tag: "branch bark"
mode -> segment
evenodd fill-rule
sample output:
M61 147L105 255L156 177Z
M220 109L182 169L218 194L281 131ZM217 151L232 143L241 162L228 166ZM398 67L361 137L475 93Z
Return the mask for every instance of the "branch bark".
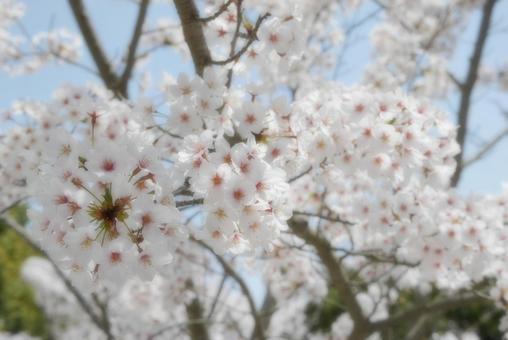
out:
M101 78L107 88L114 92L115 96L121 98L125 98L127 94L123 92L118 88L119 82L119 78L115 73L100 43L83 4L82 0L68 0L69 5L76 21L96 66L99 72Z
M219 255L214 252L212 248L205 243L199 240L191 239L202 246L212 253L223 268L224 272L234 280L239 286L242 292L245 296L248 302L251 313L254 319L254 328L252 338L253 339L263 340L267 338L264 333L263 320L257 311L254 300L250 291L245 282L242 278L231 266L226 260Z
M483 7L480 27L477 36L473 53L471 57L466 79L459 88L461 94L459 108L457 113L459 126L457 134L457 140L461 150L455 158L456 162L456 169L451 180L451 186L453 187L457 186L461 176L463 168L463 159L470 109L471 103L471 99L478 75L479 68L486 41L488 37L489 30L493 14L493 10L497 0L486 0Z
M198 297L196 297L186 306L186 310L189 322L187 325L188 327L189 335L192 340L208 340L210 339L206 325L206 321L203 315L203 309ZM203 320L203 322L196 322L199 320Z
M195 4L194 0L174 0L178 15L180 19L185 40L189 48L192 57L196 72L199 76L203 75L204 68L209 65L212 59L208 47L202 28L198 10Z
M348 339L360 340L364 339L374 332L383 332L398 327L402 324L412 324L423 317L444 312L474 303L480 302L484 302L486 299L472 292L465 292L457 296L446 298L436 301L422 304L383 320L372 322L364 315L358 302L356 299L355 294L345 274L342 269L340 261L334 256L333 249L327 240L314 233L309 229L306 221L302 221L291 219L288 224L295 235L306 241L306 243L314 247L321 261L328 272L332 286L337 290L344 304L354 323L354 328Z
M314 247L325 268L327 269L332 286L337 290L346 308L354 322L354 327L350 339L358 340L366 338L372 331L371 323L364 315L358 302L356 299L356 295L348 281L340 263L335 257L331 246L328 241L310 231L306 221L300 221L293 219L288 222L288 224L295 235L303 239L310 245Z
M142 32L144 22L145 22L150 0L142 0L140 5L138 14L136 22L132 36L129 45L127 54L125 67L123 72L118 86L120 91L125 94L125 97L128 97L128 83L132 75L133 70L136 62L136 54Z

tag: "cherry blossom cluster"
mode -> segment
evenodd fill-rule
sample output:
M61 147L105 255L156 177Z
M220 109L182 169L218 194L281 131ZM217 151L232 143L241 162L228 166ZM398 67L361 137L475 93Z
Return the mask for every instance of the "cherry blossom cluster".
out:
M246 1L243 9L244 13L246 8L250 10L254 10L261 15L269 13L270 17L261 25L257 37L259 41L252 45L256 45L256 49L250 51L255 51L260 53L260 57L265 57L272 62L290 58L301 53L302 44L303 42L301 32L301 14L292 7L280 6L278 10L269 4L263 4L259 2L250 2ZM248 37L255 27L256 20L255 17L248 17L237 18L237 10L235 4L228 7L226 11L215 20L209 22L205 30L207 37L207 41L218 58L224 59L229 57L229 45L235 34L237 24L240 24L240 28ZM225 3L222 1L215 1L205 8L205 17L207 13L213 14ZM257 57L251 52L247 54L251 57ZM238 47L243 46L239 43ZM277 54L278 58L274 58Z
M448 61L454 50L459 28L467 19L472 8L478 4L474 1L464 0L453 0L449 1L380 1L381 6L385 9L385 18L371 31L371 42L375 49L373 61L365 68L364 83L373 84L379 89L388 90L406 86L416 95L424 97L443 97L449 92L451 81L447 71Z
M243 56L234 62L233 68L236 76L240 76L248 79L255 83L262 77L264 88L276 87L282 82L294 89L304 85L310 80L315 80L317 75L328 77L331 71L335 67L337 54L344 38L344 32L337 19L337 13L345 14L354 4L339 4L334 1L324 0L319 2L304 0L293 1L289 4L271 0L264 1L242 1L243 16L240 31L248 38L256 23L256 18L254 13L258 13L258 19L267 13L271 14L260 26L255 39L245 52ZM220 16L206 25L205 31L207 39L216 59L227 59L230 55L230 46L237 28L237 7L232 3ZM212 15L222 8L224 1L209 1L204 9L204 16ZM236 44L238 49L244 45L243 39L238 39Z
M23 194L32 196L33 202L30 213L33 233L52 257L71 273L77 285L120 283L133 274L149 280L156 273L162 272L171 261L171 249L178 239L184 236L179 213L175 206L172 192L175 188L162 154L154 145L154 135L144 127L151 121L146 119L147 105L132 105L114 100L89 90L69 87L56 93L55 101L47 105L40 103L21 103L15 106L11 114L12 120L16 122L16 116L23 115L31 127L17 127L10 130L2 143L3 156L9 161L1 170L3 180L13 183L28 183Z
M31 133L26 133L21 129L12 129L8 137L4 137L0 145L0 156L3 160L0 166L0 184L2 188L2 195L0 195L0 210L6 209L19 200L26 196L26 177L24 173L26 171L27 159L21 155L20 151L23 150L22 145L27 143L29 141L23 141L24 137L29 137Z
M91 142L79 141L61 131L58 141L51 141L56 152L54 159L41 161L38 177L43 180L35 184L36 198L42 208L42 212L32 211L31 218L35 232L39 234L43 245L47 245L54 258L61 258L64 266L71 270L76 281L82 275L81 281L103 281L122 282L133 273L148 279L171 262L171 244L181 235L180 216L174 204L171 192L171 184L155 151L140 138L117 136L112 139L104 132L94 131Z
M285 221L290 217L290 208L286 205L289 186L286 181L286 174L274 161L271 152L264 143L257 142L261 132L271 130L277 122L273 120L273 111L260 100L250 95L245 100L237 93L226 89L226 74L214 68L206 68L203 76L190 79L184 75L180 75L176 83L167 85L171 109L168 128L174 136L185 137L181 139L165 136L171 146L168 153L174 153L175 169L182 185L187 184L193 195L193 200L202 199L205 215L204 229L206 239L210 241L217 250L223 251L232 247L249 248L269 245L285 226Z
M180 25L176 20L169 18L161 18L145 30L141 38L141 43L147 57L150 53L149 52L165 46L170 46L178 49L180 53L187 55L188 51L185 45Z
M2 0L0 3L0 66L4 67L4 64L13 59L19 58L19 45L22 41L22 37L10 34L11 26L24 15L25 10L25 6L17 0Z
M204 224L206 238L219 252L232 248L239 250L246 248L255 248L259 246L268 246L286 226L286 221L290 216L290 210L286 204L289 187L285 179L285 173L279 168L274 167L264 160L265 153L262 147L256 144L253 139L246 143L238 143L230 148L228 143L222 138L214 139L211 133L207 131L199 135L190 135L184 139L184 150L178 153L178 162L176 166L190 182L190 187L194 193L194 197L203 199L203 209L207 215Z
M286 300L299 294L306 296L306 298L315 299L322 298L326 291L326 284L322 277L320 277L319 272L314 268L310 259L297 251L282 245L274 246L274 250L270 253L270 259L265 264L265 275L268 280L271 291L275 298L282 301Z
M445 113L435 110L425 103L417 101L398 92L377 94L366 88L345 88L332 85L315 92L295 102L290 119L292 133L297 136L298 152L316 171L320 168L332 176L351 175L363 175L376 181L383 181L394 187L402 186L414 180L439 187L447 186L447 181L454 169L454 155L459 151L455 138L455 128L448 120Z
M32 36L27 36L23 27L20 32L16 33L14 28L21 25L19 20L25 15L25 7L23 3L17 0L2 0L0 3L0 69L12 74L16 75L34 72L49 62L56 61L71 63L75 63L79 59L81 51L81 40L79 36L65 29L57 29L47 32L40 32Z
M458 150L455 140L455 131L443 113L398 93L366 94L366 90L333 87L309 95L295 102L290 116L291 130L296 136L297 152L306 161L300 167L303 175L292 183L292 205L298 208L297 215L301 213L308 216L326 216L318 223L319 230L346 255L350 252L369 255L379 254L381 262L400 263L405 267L416 268L408 282L418 283L433 282L444 288L456 289L467 286L495 273L504 253L502 240L506 239L500 202L492 203L493 198L462 198L446 190L447 181L454 168L453 157ZM385 272L388 266L382 265L364 271L367 279L372 279ZM352 268L362 267L362 261L356 260L350 263ZM364 263L372 259L364 257Z

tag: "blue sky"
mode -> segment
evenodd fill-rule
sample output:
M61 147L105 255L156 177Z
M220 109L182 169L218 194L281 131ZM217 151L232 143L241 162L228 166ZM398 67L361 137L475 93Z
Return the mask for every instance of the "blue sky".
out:
M10 77L5 74L0 74L0 108L6 108L14 100L20 98L29 98L47 100L58 86L68 83L81 84L98 80L93 75L70 65L52 65L44 68L33 75L17 77ZM111 58L118 60L124 52L131 34L133 22L138 9L131 0L86 0L85 4L88 8L94 25L99 33L102 42ZM463 192L500 193L501 183L508 180L508 138L501 143L480 162L466 169L459 189ZM22 21L26 29L31 33L46 30L50 27L66 27L78 32L66 0L25 0L28 12ZM477 143L503 128L507 122L498 112L497 104L501 103L508 109L508 95L494 102L489 94L490 89L475 92L470 130L474 133L473 141ZM339 80L349 84L354 83L360 79L362 68L355 65L365 65L368 61L371 53L367 39L369 30L375 22L371 22L357 31L357 42L349 48ZM485 59L488 64L498 66L508 63L507 26L503 25L502 18L508 16L508 1L500 1L497 6L493 34L487 45ZM164 71L175 75L182 71L192 73L192 66L175 53L167 49L154 54L150 67L155 81L159 79ZM475 14L469 26L465 28L461 40L460 46L452 60L451 69L457 74L464 74L477 29L479 16ZM150 8L149 16L150 20L166 16L174 16L172 5L156 4ZM457 97L451 97L438 105L453 113L456 109ZM82 59L85 64L94 66L86 52ZM468 152L474 151L474 142L468 145ZM366 8L365 13L372 9Z

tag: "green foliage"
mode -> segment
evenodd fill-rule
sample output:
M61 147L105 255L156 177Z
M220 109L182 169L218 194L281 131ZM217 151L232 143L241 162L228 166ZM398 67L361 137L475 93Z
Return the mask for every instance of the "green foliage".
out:
M344 309L341 305L338 292L334 289L330 288L327 294L320 303L316 303L312 302L307 305L305 310L306 322L311 332L314 333L321 332L326 333L330 331L332 326L335 321L344 311Z
M25 259L38 254L21 238L13 231L12 231L4 221L0 219L0 330L11 333L24 332L46 339L49 338L47 323L44 315L34 301L33 295L30 286L23 281L20 275L20 269ZM27 221L26 212L26 208L23 206L19 206L10 210L11 216L24 225Z
M483 340L497 340L502 338L502 334L499 330L499 324L504 312L495 308L493 304L487 301L472 304L451 310L445 313L437 313L428 317L420 340L428 339L433 332L445 332L449 330L473 331L478 334L479 338ZM329 333L333 324L340 315L345 311L341 304L340 297L335 289L329 288L327 295L323 300L316 302L312 302L307 305L305 311L305 319L311 333ZM399 313L434 299L439 299L439 290L434 287L428 295L423 296L412 290L404 290L399 292L399 296L396 302L390 306L390 315ZM404 339L414 324L402 324L397 327L388 333L383 333L382 338L388 340Z
M474 329L482 340L492 340L503 339L502 334L499 330L500 319L504 316L504 312L500 310L496 310L491 303L477 303L468 305L467 308L462 308L451 311L444 315L445 320L452 322L460 329Z

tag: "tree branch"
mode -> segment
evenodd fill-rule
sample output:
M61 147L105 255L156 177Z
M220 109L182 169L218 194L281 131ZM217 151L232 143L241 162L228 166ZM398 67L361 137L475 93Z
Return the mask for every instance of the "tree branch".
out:
M250 310L255 322L254 327L252 338L260 340L266 339L263 326L263 321L257 311L254 300L250 291L248 287L243 279L231 266L223 257L215 253L212 248L202 241L191 238L192 240L200 245L212 253L223 268L224 272L232 278L239 286L242 292L245 296L248 302Z
M231 3L232 3L237 0L229 0L221 6L217 12L212 15L208 16L209 17L200 18L199 21L205 23L209 22L214 20L227 10Z
M301 173L293 177L288 180L288 183L291 183L299 179L312 171L313 167L311 165L308 169Z
M188 207L192 206L199 205L203 204L204 200L201 198L197 198L199 199L194 199L181 201L177 201L174 205L178 208Z
M18 199L13 202L2 208L0 208L0 216L4 214L8 211L16 206L27 198L28 197L23 197L19 199Z
M96 293L92 293L92 298L95 303L99 309L100 311L100 318L103 329L106 333L107 334L111 334L111 324L109 316L107 299L106 301L101 301Z
M471 99L475 84L478 76L478 72L484 48L488 35L493 14L493 10L497 0L486 0L482 12L482 16L480 26L476 40L474 50L472 54L466 79L459 88L461 93L459 109L457 114L459 127L457 134L457 141L460 147L460 151L455 158L457 165L451 180L451 186L456 187L460 179L463 168L463 159L468 121L470 111Z
M237 60L246 52L253 42L257 40L257 32L263 21L271 15L268 13L266 13L262 16L258 17L258 18L254 27L249 33L249 38L246 44L238 51L226 59L217 61L212 61L212 64L217 65L225 65L229 63L233 62Z
M242 8L243 0L237 0L236 3L236 23L235 32L230 44L230 50L229 57L233 56L235 53L237 43L239 35L240 35L241 24L243 19L243 13ZM228 89L231 87L233 76L233 67L228 70L226 86Z
M332 286L337 290L346 308L354 322L354 327L349 339L363 339L371 333L371 324L363 313L353 290L348 281L340 263L334 256L332 248L328 241L310 231L306 222L292 219L287 223L295 235L303 239L310 245L314 247L321 261L328 272Z
M120 91L126 94L125 96L127 97L128 89L128 83L131 77L136 61L136 53L140 38L142 34L142 30L146 17L150 0L142 0L140 5L138 14L136 22L132 36L129 45L127 54L125 67L119 82L118 86Z
M211 57L200 21L198 10L195 4L194 0L174 0L178 15L180 19L185 40L189 48L197 74L202 77L205 66L210 64L212 58Z
M124 93L118 88L119 80L117 76L114 72L92 26L85 8L84 7L82 0L67 0L84 39L99 72L101 78L107 88L114 92L115 96L120 97L118 98L126 97L126 93Z
M192 340L210 340L207 327L207 322L204 318L203 313L203 309L198 297L196 296L190 303L186 305L186 310L189 322L187 325L188 327L189 335ZM193 283L190 280L186 283L193 289ZM198 320L204 320L204 322L195 322Z

